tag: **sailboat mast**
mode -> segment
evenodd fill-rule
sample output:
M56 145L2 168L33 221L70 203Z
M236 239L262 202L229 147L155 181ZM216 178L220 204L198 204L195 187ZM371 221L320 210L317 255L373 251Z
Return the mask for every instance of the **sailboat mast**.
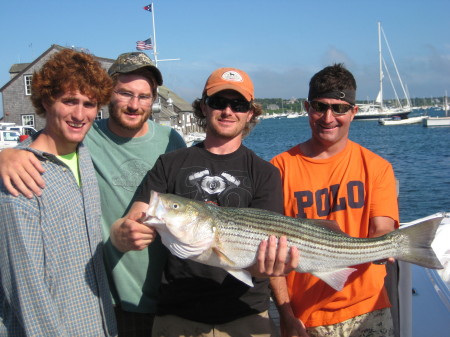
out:
M382 60L381 40L381 24L382 23L378 22L378 39L379 59L379 74L380 78L379 79L380 85L380 89L379 94L377 98L379 101L381 108L383 108L383 85L382 83L383 79Z

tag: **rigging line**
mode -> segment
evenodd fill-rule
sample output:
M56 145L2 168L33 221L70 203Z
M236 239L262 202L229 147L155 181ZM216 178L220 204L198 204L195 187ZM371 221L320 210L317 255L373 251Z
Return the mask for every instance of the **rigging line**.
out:
M395 60L391 51L391 49L384 31L382 27L380 26L381 27L381 31L382 33L387 47L392 61L396 72L402 89L404 94L406 98L407 103L410 107L410 102L409 98L407 94L397 67Z
M395 87L391 76L389 70L387 66L384 58L382 58L383 64L389 79L392 89L393 89L396 100L400 108L402 108L402 104L401 103Z

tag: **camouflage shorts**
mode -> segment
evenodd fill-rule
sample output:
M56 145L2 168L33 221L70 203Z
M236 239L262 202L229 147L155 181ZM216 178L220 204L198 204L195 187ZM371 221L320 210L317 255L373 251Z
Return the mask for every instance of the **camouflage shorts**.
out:
M307 328L307 331L310 337L394 337L394 330L390 308L387 308L367 313L333 325L322 326Z

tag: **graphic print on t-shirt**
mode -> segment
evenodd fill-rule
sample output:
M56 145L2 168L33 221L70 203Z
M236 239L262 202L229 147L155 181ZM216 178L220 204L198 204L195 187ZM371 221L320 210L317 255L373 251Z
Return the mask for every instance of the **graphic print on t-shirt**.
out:
M248 177L244 172L238 171L225 171L214 173L210 169L197 167L184 169L182 174L185 175L185 188L194 192L192 189L195 189L196 194L195 199L200 200L209 201L222 206L236 205L240 205L245 202L247 198L251 195Z
M142 177L144 177L147 172L151 167L145 161L137 159L129 160L120 165L116 173L113 177L113 183L115 186L119 186L126 190L134 192L142 181Z

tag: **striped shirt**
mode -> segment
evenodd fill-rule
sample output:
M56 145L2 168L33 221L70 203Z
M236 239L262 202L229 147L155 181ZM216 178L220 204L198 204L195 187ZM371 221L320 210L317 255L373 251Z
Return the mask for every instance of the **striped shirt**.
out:
M28 199L22 196L14 197L8 193L0 179L0 336L117 336L116 325L103 262L103 248L100 221L101 210L98 187L92 163L87 148L80 144L78 150L81 188L69 168L53 155L28 148L41 162L45 170L43 176L47 184L41 196Z

